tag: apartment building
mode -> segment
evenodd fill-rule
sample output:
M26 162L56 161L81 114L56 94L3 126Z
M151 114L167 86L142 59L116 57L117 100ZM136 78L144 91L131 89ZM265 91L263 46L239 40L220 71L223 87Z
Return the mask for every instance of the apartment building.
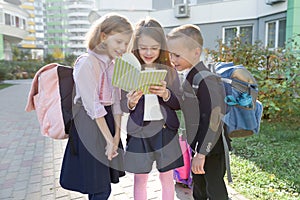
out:
M182 24L190 23L198 25L201 29L205 40L204 46L211 49L216 48L217 40L221 39L224 43L228 43L234 37L240 35L243 42L252 44L257 40L262 41L264 45L273 48L283 47L288 38L290 38L295 34L300 33L300 21L295 20L300 17L300 0L163 0L145 0L141 1L137 0L125 0L121 1L113 0L103 0L97 4L98 14L102 15L107 12L114 11L128 16L131 21L136 22L140 17L150 16L155 18L160 22L167 32L171 29Z
M103 0L99 1L91 0L23 0L21 5L21 1L15 0L0 0L0 59L11 59L11 41L18 43L24 39L18 46L24 49L30 49L34 58L39 58L41 54L47 55L59 51L64 56L70 54L80 55L85 52L84 41L84 37L90 26L88 17L92 10L96 10L96 14L100 16L108 12L117 12L125 15L134 23L146 16L150 16L155 18L160 22L167 32L171 29L182 24L190 23L198 25L201 29L205 38L204 48L216 48L217 40L221 39L224 43L228 43L231 39L238 35L242 36L242 42L253 44L258 39L271 48L283 47L287 39L300 32L300 21L295 20L300 17L300 0L162 0ZM20 36L12 37L17 34L18 32ZM9 25L9 29L5 28Z
M94 7L94 1L92 0L69 0L66 2L68 6L66 6L68 14L67 15L68 26L67 30L68 40L67 49L66 53L69 54L80 55L85 52L86 52L86 48L84 43L85 35L90 27L91 25L88 19L88 16L91 11Z
M55 52L62 52L62 53L67 51L67 44L68 40L67 31L67 14L68 16L66 4L64 0L45 0L45 44L44 42L45 55L49 54L53 54Z
M94 0L45 0L45 7L46 12L45 20L46 18L45 34L45 54L52 54L56 51L60 51L64 57L65 55L72 54L79 55L86 51L84 44L84 35L88 30L90 26L90 22L88 20L88 15L94 7Z
M29 13L24 10L20 8L21 2L22 1L16 0L0 0L0 60L12 60L12 48L13 46L18 44L20 41L26 37L28 33L26 29L27 29L27 18L29 17Z
M27 20L27 26L28 34L21 43L18 44L18 47L22 49L31 53L32 57L31 59L39 59L43 58L44 50L44 31L45 33L44 26L45 28L44 18L45 6L44 8L43 0L23 0L22 3L20 7L27 11L29 14L29 16Z

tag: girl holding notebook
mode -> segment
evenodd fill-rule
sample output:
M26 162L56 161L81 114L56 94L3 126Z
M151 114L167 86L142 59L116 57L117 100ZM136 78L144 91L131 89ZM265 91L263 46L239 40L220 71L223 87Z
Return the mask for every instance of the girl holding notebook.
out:
M122 110L129 113L127 125L127 142L124 162L125 170L134 174L134 199L139 200L146 200L147 196L146 185L147 187L148 174L151 172L154 161L156 162L156 167L159 172L159 176L162 186L162 199L167 200L173 200L175 188L173 178L173 169L184 165L177 132L179 126L179 121L175 111L180 109L178 98L180 82L176 71L171 65L164 32L160 24L155 20L151 18L147 18L142 20L137 24L132 46L132 52L137 58L141 64L142 70L160 69L167 70L167 74L165 80L161 80L161 84L150 86L150 94L145 94L140 90L131 91L127 93L122 90Z

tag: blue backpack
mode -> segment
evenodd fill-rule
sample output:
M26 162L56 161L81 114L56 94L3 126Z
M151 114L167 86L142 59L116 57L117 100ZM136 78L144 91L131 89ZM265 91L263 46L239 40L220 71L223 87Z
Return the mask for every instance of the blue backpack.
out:
M209 76L218 76L222 80L225 91L225 96L224 101L227 105L225 115L221 118L225 125L222 134L222 138L224 145L226 167L227 171L228 181L232 183L229 154L229 147L227 142L226 135L230 138L245 137L253 135L259 132L263 108L262 104L257 100L258 94L258 86L255 79L245 67L241 65L235 65L231 62L227 63L221 62L219 63L211 64L207 66L214 72L206 71L200 71L194 76L192 86L192 91L186 91L184 94L184 98L194 98L198 91L198 86L202 80Z
M258 87L257 83L255 79L251 74L244 66L240 65L235 65L231 62L225 63L226 62L221 62L214 65L215 72L220 76L224 84L225 88L226 96L224 100L227 105L227 110L223 120L226 125L225 130L229 137L233 138L238 137L243 137L250 136L259 132L263 108L261 102L257 100L258 92Z
M263 108L261 102L257 100L258 92L258 86L255 79L251 74L244 66L240 65L235 65L231 62L221 62L217 63L211 64L207 66L215 72L199 72L199 74L194 77L193 81L193 85L194 93L197 94L197 87L204 77L212 75L213 76L219 76L224 83L226 96L225 96L224 100L227 105L227 109L225 114L222 120L225 124L225 133L231 138L241 137L245 137L250 136L259 132Z

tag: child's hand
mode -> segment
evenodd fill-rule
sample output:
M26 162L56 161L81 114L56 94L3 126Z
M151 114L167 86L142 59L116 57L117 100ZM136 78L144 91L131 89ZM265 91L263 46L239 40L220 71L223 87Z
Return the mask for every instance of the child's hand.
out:
M168 89L166 87L167 84L166 81L161 81L162 85L151 85L149 89L150 93L155 94L161 97L165 100L169 98L170 93Z
M131 109L135 107L141 97L142 97L143 93L142 91L132 91L127 94L128 102L128 107Z
M192 172L195 174L205 174L204 168L205 160L205 155L197 153L193 158L192 161Z
M106 152L105 150L105 155L107 156L108 160L110 160L111 162L112 158L113 158L117 156L118 155L117 148L119 148L115 146L114 143L110 142L108 142L105 148Z

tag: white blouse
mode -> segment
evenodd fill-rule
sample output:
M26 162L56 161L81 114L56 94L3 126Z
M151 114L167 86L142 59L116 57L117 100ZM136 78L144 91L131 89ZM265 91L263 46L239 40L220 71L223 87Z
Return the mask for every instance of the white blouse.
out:
M89 116L93 119L105 116L107 113L104 106L112 105L113 114L122 114L120 103L120 89L113 87L111 81L113 73L114 61L110 59L107 55L102 55L89 51L89 56L84 56L77 61L74 68L73 74L76 90L76 95L74 99L75 104L80 98L83 105Z

